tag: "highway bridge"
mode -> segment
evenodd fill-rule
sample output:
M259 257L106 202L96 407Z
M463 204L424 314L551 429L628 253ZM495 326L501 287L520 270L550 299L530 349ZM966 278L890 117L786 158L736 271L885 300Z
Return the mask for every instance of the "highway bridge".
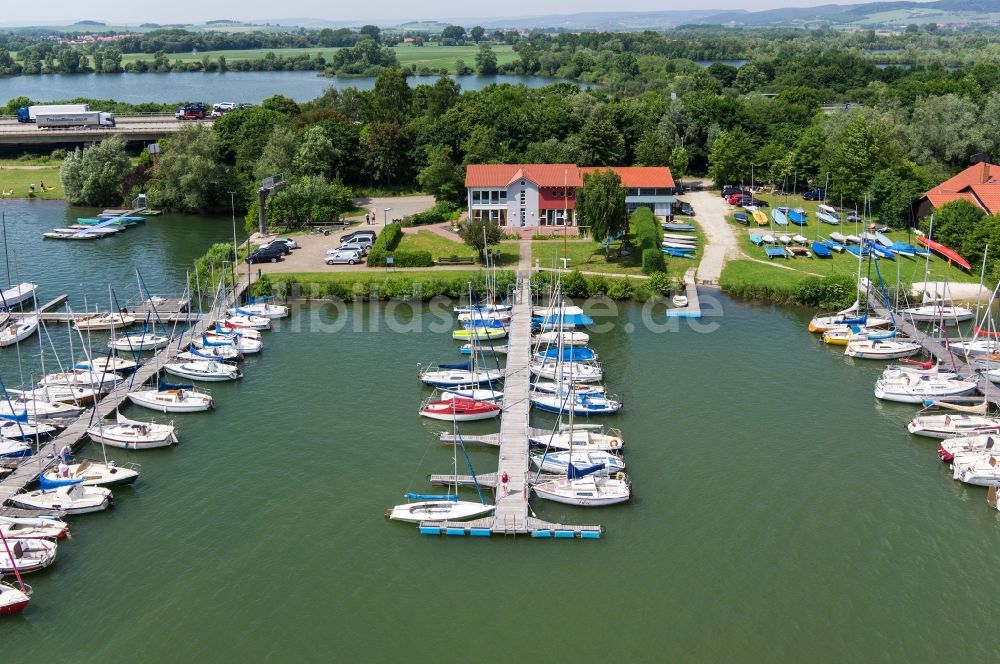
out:
M211 128L212 120L194 121L179 121L172 114L150 115L115 116L116 126L111 128L41 128L33 123L18 123L14 117L0 117L0 148L8 147L25 147L45 145L68 145L97 142L107 136L114 134L120 135L128 142L153 142L190 124L199 123Z

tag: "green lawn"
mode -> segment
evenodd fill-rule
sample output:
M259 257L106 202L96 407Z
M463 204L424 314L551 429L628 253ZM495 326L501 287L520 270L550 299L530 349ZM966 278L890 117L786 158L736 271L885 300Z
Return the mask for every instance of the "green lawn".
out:
M410 45L401 45L393 47L401 66L416 65L418 69L425 67L440 69L445 67L453 74L456 59L463 59L467 66L475 68L475 56L479 49L479 45L451 46L438 46L434 45L418 47ZM224 55L228 63L240 60L254 60L262 58L269 52L285 57L305 54L311 56L320 54L329 62L338 48L285 48L281 49L256 49L191 52L167 54L169 61L199 62L206 56L214 61ZM498 64L504 64L515 61L517 57L511 46L491 44L491 48L496 55ZM151 53L139 53L135 54L124 54L122 60L123 65L140 60L152 61L156 55Z
M477 257L476 251L462 242L450 240L428 230L421 230L414 233L405 233L397 248L408 251L429 251L434 259L442 257ZM500 244L500 252L499 265L515 265L518 260L519 247L517 242L506 242Z
M63 199L63 190L59 174L59 165L34 169L14 168L0 165L0 189L5 192L13 190L13 198L29 198L29 184L35 183L35 198L46 199ZM52 191L41 192L40 183L44 183L46 187L53 187Z
M612 242L610 255L606 257L604 244L584 239L572 239L565 243L569 259L568 269L576 268L583 272L597 272L611 274L641 274L641 257L637 251L625 257L614 257L614 253L620 242ZM538 262L541 268L562 268L563 264L560 259L564 256L564 242L560 239L532 241L532 263ZM701 258L704 245L704 236L699 226L697 232L699 240L694 259L675 258L664 255L668 274L679 277L690 267L697 266ZM694 219L678 218L679 222L694 223Z
M322 284L338 282L348 284L359 282L370 282L379 283L387 279L404 277L416 283L421 283L433 280L471 280L483 274L482 270L435 270L431 268L424 270L400 271L389 271L378 269L338 272L303 272L271 273L267 274L273 282L292 281L302 284Z

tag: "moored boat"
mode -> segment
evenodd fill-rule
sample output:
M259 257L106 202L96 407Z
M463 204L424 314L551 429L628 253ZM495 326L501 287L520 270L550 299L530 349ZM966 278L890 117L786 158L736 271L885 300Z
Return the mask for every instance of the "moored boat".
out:
M62 539L66 537L69 531L69 524L64 521L51 517L0 516L0 531L7 539L37 538L44 539Z
M452 396L434 400L426 400L419 409L419 415L435 420L460 422L486 420L497 417L501 411L501 407L492 401L483 401L457 396Z
M129 400L136 405L161 412L185 413L206 411L214 407L214 400L211 395L194 389L193 385L187 384L172 384L160 381L155 389L133 391L128 394Z
M83 459L76 463L64 464L50 468L39 476L39 484L42 489L49 489L77 484L88 486L96 486L109 488L133 484L139 475L138 468L128 466L119 466L113 460L106 463L97 462L89 459Z
M881 379L876 382L875 391L875 396L880 399L905 403L922 403L926 400L966 395L976 391L977 383L971 381L939 379L925 376L916 377L912 376L905 376L897 379Z
M124 417L118 413L115 423L108 423L100 422L88 428L87 433L91 439L113 447L137 450L150 449L170 446L178 442L174 425L170 425L132 420Z
M80 514L104 510L108 508L112 501L112 494L110 490L102 487L88 487L75 484L47 490L39 490L16 494L9 499L12 504L29 510L56 511L63 511L67 514Z
M78 317L74 319L74 326L80 330L107 330L121 328L129 326L136 322L135 318L129 315L122 313L104 313L102 314L90 314Z
M914 356L922 351L922 345L916 342L896 339L872 339L853 341L849 342L845 350L845 356L861 359L884 360L897 359Z
M25 539L17 539L0 546L0 574L10 573L16 571L22 574L35 572L50 566L55 562L57 547L55 540L27 538Z
M0 347L4 347L13 345L29 337L34 334L38 327L38 318L34 315L17 320L11 320L9 324L0 329Z
M215 382L237 380L243 378L243 373L237 366L212 360L195 360L182 362L166 363L163 367L164 371L173 375L196 381Z

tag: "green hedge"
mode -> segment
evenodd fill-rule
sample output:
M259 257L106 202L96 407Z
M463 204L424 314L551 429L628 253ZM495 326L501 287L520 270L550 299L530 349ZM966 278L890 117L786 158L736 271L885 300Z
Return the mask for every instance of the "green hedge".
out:
M627 300L633 298L644 302L655 294L648 289L647 280L620 278L613 278L600 275L583 275L577 268L569 273L562 276L562 283L563 291L566 296L575 298L586 297L606 296L614 300ZM556 281L557 273L551 272L541 272L533 275L533 286L541 292L547 292L548 288Z
M641 251L643 273L649 275L666 271L666 266L661 249L661 245L663 233L662 228L651 210L642 206L634 212L631 218L637 245Z
M274 285L274 293L280 297L321 298L336 298L347 301L356 298L368 299L374 297L379 300L402 299L409 300L413 299L428 300L435 297L467 298L470 280L476 293L483 296L486 291L485 278L481 273L472 278L466 275L460 277L436 276L422 279L408 273L384 275L356 275L343 280L333 280L316 283L301 281L294 275L271 274ZM496 275L498 291L502 293L517 282L513 271L498 271Z
M857 297L857 288L854 278L846 275L832 275L823 278L807 276L798 281L781 281L777 280L762 282L755 279L749 280L744 278L738 273L724 271L720 280L720 287L728 293L739 298L781 304L791 304L823 309L841 309L851 305Z
M666 267L662 251L658 248L644 248L642 251L642 272L647 275L653 275L659 273L665 273Z
M458 206L451 202L447 201L440 201L428 210L405 217L402 223L406 226L415 226L438 223L457 219L460 215L460 210Z
M388 255L398 244L402 237L402 227L400 223L397 222L387 225L377 237L371 248L367 257L367 266L381 266L385 265L385 260Z

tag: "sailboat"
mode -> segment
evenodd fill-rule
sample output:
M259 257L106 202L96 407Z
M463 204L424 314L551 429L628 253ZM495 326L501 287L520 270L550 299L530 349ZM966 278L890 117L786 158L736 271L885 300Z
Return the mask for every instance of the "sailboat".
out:
M132 420L124 417L120 413L116 413L116 424L106 424L101 422L88 428L87 433L91 439L113 447L139 450L170 446L178 442L174 425L170 425Z
M46 539L64 539L69 531L69 524L64 521L51 517L0 516L0 534L10 539L35 538Z
M16 506L31 510L52 511L62 511L68 514L79 514L105 510L109 507L113 499L111 490L101 487L92 487L77 485L70 485L51 489L20 493L11 497L9 501Z
M159 350L165 348L170 342L169 337L155 333L154 331L145 328L139 332L127 333L122 335L114 339L109 340L107 346L112 349L125 352L135 353Z
M925 376L916 377L912 376L906 376L896 379L881 379L876 382L875 389L875 396L880 399L906 403L922 403L929 400L966 395L974 392L977 388L977 382L952 379L944 379Z
M83 459L78 462L68 464L64 473L60 473L59 467L51 467L39 476L39 484L42 489L48 489L76 484L109 488L127 485L134 483L139 475L138 469L130 466L119 466L115 461L98 462L87 459Z
M12 345L24 340L33 335L38 328L38 320L37 316L29 316L18 320L11 320L9 325L5 325L0 331L0 347L4 347Z
M569 446L565 474L558 478L534 483L532 488L537 496L543 499L566 504L581 506L601 506L625 502L631 498L631 486L624 472L617 472L613 477L607 476L607 466L602 462L578 467L574 461L574 441L573 432L574 410L571 406L568 410ZM558 350L559 361L556 379L561 386L565 381L564 370L567 363L562 360L563 343L559 343ZM563 309L560 305L559 330L562 330ZM562 299L561 292L557 291L557 297L561 305ZM544 449L542 459L548 454L548 449ZM595 474L602 470L606 472L602 475Z
M45 568L53 564L56 557L57 546L56 542L45 539L18 539L10 543L5 537L0 539L3 545L0 549L0 574L14 572L19 578L20 574L35 572ZM5 589L2 595L7 595L10 591ZM12 605L10 612L17 612ZM28 595L25 588L22 594Z
M122 313L97 313L93 314L87 314L74 319L74 325L77 330L110 330L114 328L125 327L129 326L135 323L136 319L130 315Z
M604 451L589 451L576 450L572 452L566 451L550 452L545 454L530 454L531 462L543 473L566 474L570 463L580 467L603 464L606 473L617 473L625 470L625 463L620 455Z
M271 319L269 318L251 315L244 315L240 314L220 319L216 321L216 327L228 331L232 331L249 329L259 331L271 330Z
M243 378L243 373L237 366L213 360L187 360L189 361L167 363L163 365L163 370L170 374L195 381L214 382L237 380Z
M229 309L227 313L231 315L239 315L258 316L271 319L284 318L288 316L288 308L281 305L272 304L273 297L269 296L263 297L257 297L249 296L247 304Z
M990 450L1000 441L1000 437L995 434L981 434L944 439L939 445L937 453L942 462L950 462L959 457L974 455Z
M453 473L456 479L455 483L449 486L449 493L442 495L433 495L410 493L405 494L408 503L397 505L385 512L387 519L415 523L431 520L438 521L462 521L490 514L495 509L494 505L488 504L482 495L477 481L476 486L481 502L465 501L459 500L457 477L457 452L461 439L458 433L457 422L452 420L453 426L453 465Z
M217 332L205 332L192 340L192 345L199 349L217 347L230 347L242 354L255 354L262 351L262 339L254 338L249 334L253 330L244 330L229 334Z
M180 352L176 356L177 359L188 360L225 360L240 361L244 359L242 353L233 346L228 344L222 345L204 345L200 348L192 344L187 351Z
M845 356L861 359L882 360L898 359L914 356L922 351L922 345L918 342L901 339L870 339L849 341L845 350Z
M421 416L436 420L461 422L491 419L501 414L501 408L492 400L479 400L457 395L441 395L440 399L430 398L422 403L418 412Z
M206 411L214 407L214 399L210 394L198 391L191 384L172 384L159 380L156 389L136 390L129 393L128 397L131 402L139 406L160 412L185 413Z

